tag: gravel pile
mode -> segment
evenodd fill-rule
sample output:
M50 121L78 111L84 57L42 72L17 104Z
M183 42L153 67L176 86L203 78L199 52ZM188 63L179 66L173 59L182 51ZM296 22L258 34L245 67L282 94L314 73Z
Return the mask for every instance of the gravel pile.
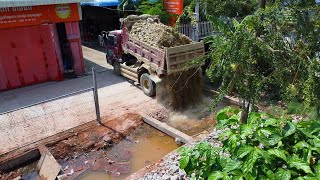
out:
M180 169L179 166L179 161L180 157L178 153L176 151L174 152L169 154L163 158L163 162L158 165L157 168L150 172L146 173L143 177L139 178L139 180L160 180L158 179L165 180L180 180L189 179L191 178L186 175L185 171ZM222 132L223 131L214 129L209 135L205 137L202 141L207 141L213 146L211 147L218 146L222 146L222 142L218 141L218 137ZM191 148L200 142L193 142L188 144L184 145Z
M189 44L193 41L186 36L174 30L172 27L164 25L153 18L150 17L146 19L143 15L143 19L134 23L131 28L130 35L135 38L148 44L154 47L157 47L163 49L166 47L173 47L182 45Z
M179 158L180 158L177 152L175 152L170 154L165 157L164 162L160 163L157 167L158 168L146 174L142 177L138 179L140 180L160 180L158 179L165 180L176 180L189 179L184 171L179 168Z

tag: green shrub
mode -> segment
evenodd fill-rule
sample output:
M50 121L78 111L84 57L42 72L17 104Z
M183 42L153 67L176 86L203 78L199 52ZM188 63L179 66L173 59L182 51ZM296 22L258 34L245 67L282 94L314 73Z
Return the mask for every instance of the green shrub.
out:
M315 107L306 106L305 104L297 102L290 102L287 108L288 114L294 114L301 115L306 117L306 119L313 119L313 120L318 118L319 117L319 113L317 112L317 108Z
M296 123L286 119L280 119L266 113L260 113L254 112L250 113L247 124L240 124L240 111L227 107L217 113L217 117L218 123L217 128L223 130L218 139L223 142L223 147L213 147L207 142L203 142L197 145L193 148L181 148L179 151L181 155L180 164L180 168L184 169L187 174L197 179L244 179L248 180L255 179L269 179L273 180L300 179L309 179L320 180L320 125L319 121L303 121Z

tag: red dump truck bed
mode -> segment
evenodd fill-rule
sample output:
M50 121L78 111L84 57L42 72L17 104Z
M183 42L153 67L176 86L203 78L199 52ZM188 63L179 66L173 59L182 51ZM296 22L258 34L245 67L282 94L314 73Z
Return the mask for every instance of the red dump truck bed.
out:
M190 44L173 47L163 49L159 48L153 47L144 42L138 40L132 37L129 32L126 26L122 26L122 47L124 52L135 56L138 60L143 62L153 70L158 76L166 74L169 74L186 69L186 64L195 58L200 56L204 54L204 42L195 42Z

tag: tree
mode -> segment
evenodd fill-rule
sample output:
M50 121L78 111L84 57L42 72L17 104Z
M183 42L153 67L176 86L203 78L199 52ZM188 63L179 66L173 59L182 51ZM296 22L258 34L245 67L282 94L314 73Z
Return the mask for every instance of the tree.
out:
M139 5L137 11L138 13L143 14L158 15L160 19L161 22L165 24L169 24L170 21L169 20L170 16L166 11L162 0L157 0L153 2L152 2L148 0L142 0Z
M209 3L209 0L203 0L209 18L214 24L215 30L220 33L209 38L212 50L207 56L211 61L211 65L206 71L209 78L213 80L217 78L222 78L222 84L219 89L221 96L215 101L215 105L221 99L223 95L230 94L233 90L243 100L242 113L242 121L245 123L249 112L249 106L253 107L257 104L266 88L271 86L280 88L278 94L283 94L282 98L292 98L293 96L288 92L296 91L299 96L294 97L310 106L319 106L319 92L316 88L319 84L319 58L317 54L319 51L319 36L314 33L319 33L319 8L314 1L290 1L290 3L283 3L283 1L267 2L264 0L259 1L260 6L256 7L255 1L251 1L250 8L235 8L235 14L228 9L245 1L216 1ZM293 33L297 36L296 40L289 38ZM233 21L225 21L226 17Z

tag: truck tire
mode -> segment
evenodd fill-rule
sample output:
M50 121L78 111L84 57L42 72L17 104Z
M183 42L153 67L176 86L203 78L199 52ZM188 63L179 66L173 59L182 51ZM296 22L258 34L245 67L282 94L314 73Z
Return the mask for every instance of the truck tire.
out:
M121 74L120 63L116 61L114 61L113 64L114 72L118 75L120 76Z
M142 90L147 96L151 97L155 96L156 92L156 84L150 79L149 74L145 73L141 75L140 80L140 85Z

